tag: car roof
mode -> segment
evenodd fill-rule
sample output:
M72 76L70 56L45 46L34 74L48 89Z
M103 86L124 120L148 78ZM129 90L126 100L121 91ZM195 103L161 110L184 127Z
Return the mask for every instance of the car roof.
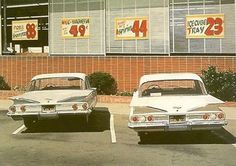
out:
M51 74L43 74L37 75L32 78L32 80L40 79L55 78L71 77L82 78L80 79L85 80L86 74L82 73L53 73Z
M155 81L173 80L197 80L203 82L201 78L196 74L192 73L158 73L160 74L155 74L145 75L140 78L140 85L141 85L146 82Z

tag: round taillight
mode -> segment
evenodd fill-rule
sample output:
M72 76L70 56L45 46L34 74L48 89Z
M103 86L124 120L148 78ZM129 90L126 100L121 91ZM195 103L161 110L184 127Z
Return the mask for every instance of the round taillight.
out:
M149 121L154 121L154 117L152 116L148 116L147 119Z
M224 114L223 113L219 113L218 116L219 119L223 119L224 118Z
M88 104L86 103L85 102L82 106L83 109L86 110L88 109Z
M20 108L21 111L24 112L26 111L26 109L24 105L23 104Z
M207 114L205 114L201 117L205 120L209 119L209 115Z
M139 120L140 119L136 116L134 116L131 118L133 122L138 122Z
M20 109L23 113L24 112L26 111L26 107L25 106L21 106Z
M72 107L72 108L74 111L78 110L78 105L77 104L73 104Z
M16 107L14 106L10 106L9 109L11 112L16 112Z

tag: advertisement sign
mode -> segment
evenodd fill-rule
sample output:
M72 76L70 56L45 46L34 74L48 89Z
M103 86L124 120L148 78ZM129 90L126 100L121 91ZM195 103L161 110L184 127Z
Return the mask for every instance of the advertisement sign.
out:
M66 18L62 19L62 37L65 38L88 38L89 36L89 27L90 19L87 17L83 17L79 18Z
M116 18L115 21L115 39L117 40L128 39L126 40L139 39L148 39L148 21L147 17L128 17L126 18Z
M187 15L186 18L186 38L224 38L224 14L205 14L201 15Z
M13 41L24 40L38 40L38 20L22 20L20 21L12 21L12 39Z

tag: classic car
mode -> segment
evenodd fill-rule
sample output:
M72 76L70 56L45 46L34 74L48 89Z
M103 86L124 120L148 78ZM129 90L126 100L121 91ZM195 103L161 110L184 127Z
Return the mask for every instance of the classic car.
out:
M204 130L210 130L219 129L227 124L225 113L218 107L224 102L208 94L202 80L198 75L191 73L168 73L166 74L157 74L145 75L141 77L138 90L133 95L130 105L131 110L129 117L128 127L135 130L142 140L143 134L147 135L151 132L166 131L181 131Z
M26 92L22 95L16 96L9 98L13 101L13 105L9 107L7 115L15 120L24 120L25 127L29 128L36 125L38 121L48 119L57 119L61 117L78 117L84 120L88 121L88 116L93 110L96 104L96 100L97 94L96 89L90 87L90 84L88 78L85 74L81 73L57 73L53 74L43 74L33 77Z

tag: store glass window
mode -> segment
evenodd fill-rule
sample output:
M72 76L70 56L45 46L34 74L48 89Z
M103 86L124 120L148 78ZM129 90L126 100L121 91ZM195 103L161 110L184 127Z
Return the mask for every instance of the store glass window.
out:
M128 0L130 1L122 0L108 0L106 4L106 43L106 52L116 54L114 53L128 54L126 53L135 54L169 54L169 7L168 9L169 1L167 0Z
M234 0L170 0L170 53L235 53L235 4ZM205 29L201 29L205 26L202 24L206 24Z
M56 54L61 55L65 54L74 55L88 55L105 54L105 0L51 0L49 1L50 29L49 33L50 51L51 55Z

